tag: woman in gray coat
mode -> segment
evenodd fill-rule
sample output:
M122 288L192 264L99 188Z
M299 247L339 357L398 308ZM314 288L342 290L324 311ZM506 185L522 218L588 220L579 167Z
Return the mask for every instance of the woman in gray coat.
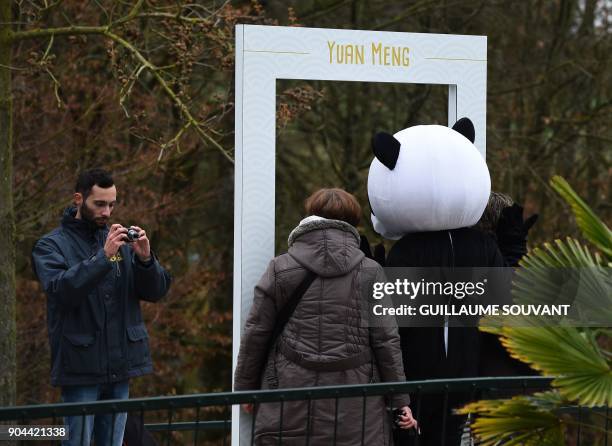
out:
M384 281L383 269L375 262L365 257L359 248L360 238L355 227L362 211L354 196L340 189L321 189L306 200L307 217L290 233L288 252L273 259L256 287L253 303L243 331L234 381L235 390L306 387L405 381L399 338L394 320L382 327L369 327L366 310L361 298L373 281ZM366 399L365 419L362 423L363 402L361 398L339 398L337 410L335 400L314 400L310 403L303 401L285 402L281 428L280 403L264 403L255 408L255 445L277 445L282 429L282 445L331 445L335 439L337 445L388 445L392 443L391 423L383 397L370 397ZM315 274L314 280L306 290L273 346L269 345L279 312L308 275L308 270ZM398 427L408 429L417 426L410 412L408 395L395 395L387 404L404 412Z

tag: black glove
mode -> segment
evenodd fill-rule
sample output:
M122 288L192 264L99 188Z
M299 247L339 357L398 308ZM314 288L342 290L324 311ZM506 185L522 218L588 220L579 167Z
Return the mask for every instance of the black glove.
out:
M523 207L515 203L511 206L503 209L497 225L496 234L499 248L506 262L510 266L516 266L521 258L527 253L527 240L528 232L538 219L538 214L531 215L527 220L523 220Z

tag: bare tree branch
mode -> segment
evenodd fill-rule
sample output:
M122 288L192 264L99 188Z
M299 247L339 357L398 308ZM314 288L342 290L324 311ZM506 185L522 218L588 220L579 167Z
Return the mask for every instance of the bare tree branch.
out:
M227 150L222 147L219 143L206 132L194 117L185 103L171 88L160 72L159 68L155 67L134 45L119 35L110 30L118 24L127 22L139 16L138 13L144 0L139 0L134 6L129 14L106 26L75 26L29 30L10 33L8 38L11 43L22 40L49 37L79 35L101 35L119 44L136 58L142 66L138 69L137 75L145 68L152 73L157 82L179 110L191 127L195 130L202 142L209 144L221 152L224 157L233 164L234 160ZM132 89L130 85L120 101L120 105ZM57 80L50 74L56 85L57 94ZM165 15L157 17L165 17L167 13L159 13ZM178 17L172 14L167 14L173 17Z

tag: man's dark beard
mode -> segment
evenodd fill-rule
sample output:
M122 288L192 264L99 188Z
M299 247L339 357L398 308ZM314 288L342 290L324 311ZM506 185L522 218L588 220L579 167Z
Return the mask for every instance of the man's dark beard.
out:
M82 204L80 209L83 220L87 221L99 227L102 227L106 225L108 221L108 218L104 218L102 217L98 218L94 218L94 213L87 205L85 201Z

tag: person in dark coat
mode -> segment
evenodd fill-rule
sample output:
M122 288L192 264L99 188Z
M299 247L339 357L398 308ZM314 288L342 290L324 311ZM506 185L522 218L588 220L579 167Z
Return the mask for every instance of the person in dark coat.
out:
M123 440L123 446L157 446L159 445L155 438L145 427L143 414L136 414L128 413Z
M490 175L484 159L475 145L475 127L469 118L461 118L450 128L438 125L420 125L401 130L393 135L383 132L376 134L372 142L374 156L368 178L368 193L374 230L386 238L397 240L390 250L386 262L386 267L448 268L501 267L505 264L494 239L481 231L471 228L480 218L485 208L490 192ZM474 377L478 376L480 337L476 323L468 327L453 327L449 320L443 317L426 327L400 326L399 331L406 377L409 381ZM460 445L464 417L454 416L451 411L467 402L468 396L451 393L446 400L444 395L424 395L413 402L413 410L419 420L422 434L418 441L421 446ZM414 444L414 440L398 432L395 443L403 446Z
M492 191L487 206L483 215L475 227L494 238L503 257L505 266L516 268L523 256L527 255L527 246L528 232L537 220L538 215L534 214L527 219L523 219L523 207L515 203L511 197L502 193ZM537 375L536 371L523 362L511 357L508 351L504 348L496 335L489 333L481 333L481 351L479 369L479 376L524 376ZM505 392L502 396L510 396L515 392Z
M400 327L399 331L406 376L407 380L444 379L478 377L481 351L481 337L477 327L454 327L436 326L434 327ZM504 262L494 240L486 234L473 228L460 228L451 230L415 233L404 235L391 249L386 260L388 267L504 267ZM469 395L452 393L448 397L445 413L444 395L425 395L413 404L413 412L418 415L422 433L419 444L423 446L436 446L442 444L443 437L446 445L453 446L459 445L465 418L452 414L452 409L459 407L468 401ZM412 444L412 439L403 436L402 440L396 443L403 445Z
M289 252L273 259L255 288L254 300L244 327L234 379L234 390L243 390L359 384L384 381L393 382L405 380L397 329L393 316L381 327L368 327L366 309L362 303L360 291L372 281L384 281L383 269L372 260L365 258L359 248L360 238L355 226L361 213L359 205L353 196L340 189L323 189L312 195L306 202L307 217L289 234ZM254 442L258 445L298 445L325 446L333 444L348 446L363 444L370 446L391 444L392 422L386 412L384 397L368 397L365 409L366 419L362 420L364 398L339 398L337 412L334 399L306 401L286 402L281 419L279 403L260 404L254 411L255 423ZM277 317L309 271L315 274L314 280L304 293L275 344L270 347L270 339L277 323ZM398 426L406 430L417 426L411 414L408 395L393 395L388 404L405 411Z
M128 229L119 224L108 225L116 200L117 193L111 174L99 168L81 172L78 178L74 195L74 205L66 209L61 220L61 225L37 241L32 252L33 269L47 297L47 311L48 333L51 350L51 384L61 387L63 402L79 402L129 398L129 379L153 372L147 334L140 308L140 300L155 302L167 294L172 280L151 250L146 232L135 225ZM68 416L65 423L69 426L70 439L63 444L88 446L93 433L97 445L121 446L126 418L126 413L111 415Z
M492 191L489 198L486 208L480 220L474 227L491 235L496 241L504 260L505 265L511 267L518 267L520 261L527 253L528 232L538 220L538 214L535 214L524 220L523 215L524 211L523 207L515 203L511 197L503 193Z

